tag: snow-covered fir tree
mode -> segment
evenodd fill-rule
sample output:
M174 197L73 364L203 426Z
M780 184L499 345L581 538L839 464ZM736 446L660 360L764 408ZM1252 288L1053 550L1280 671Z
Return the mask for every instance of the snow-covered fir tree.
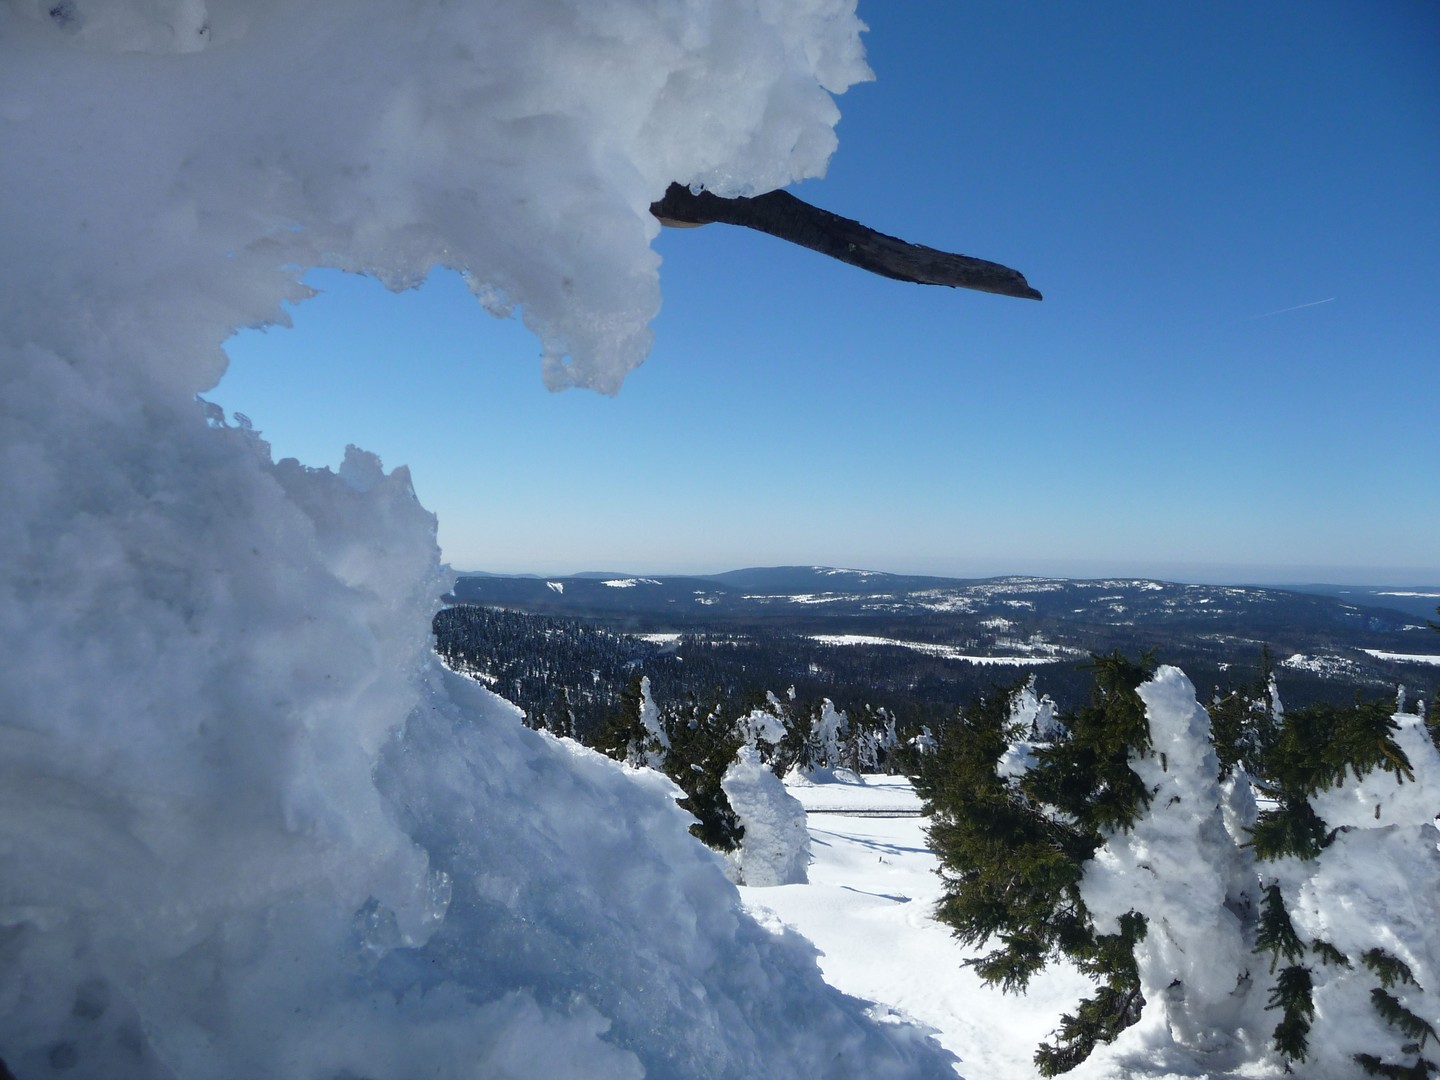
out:
M1100 984L1035 1056L1043 1074L1065 1071L1082 1062L1101 1041L1143 1048L1152 1058L1166 1045L1217 1072L1268 1061L1320 1075L1434 1076L1437 1056L1440 863L1434 812L1440 808L1440 757L1421 717L1375 702L1284 711L1270 675L1248 715L1275 726L1254 743L1215 733L1188 680L1174 667L1154 672L1110 656L1097 659L1095 701L1068 717L1051 743L1029 742L1019 685L966 711L922 767L917 783L933 816L931 836L948 890L938 913L966 943L1000 942L971 963L982 977L1006 990L1020 989L1051 960L1064 955ZM1215 742L1234 753L1227 770Z

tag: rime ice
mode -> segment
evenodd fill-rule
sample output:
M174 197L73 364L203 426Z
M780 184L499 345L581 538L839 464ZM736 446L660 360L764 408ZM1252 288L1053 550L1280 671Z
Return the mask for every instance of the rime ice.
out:
M764 190L821 171L834 144L834 93L866 75L852 3L626 0L451 4L368 0L14 0L0 5L0 551L0 1053L16 1075L125 1078L508 1076L812 1076L823 1061L838 1075L943 1076L946 1060L914 1031L867 1022L861 1007L822 985L808 945L761 931L742 911L717 859L694 844L667 792L648 790L618 768L522 728L500 700L441 671L430 651L429 618L442 587L432 516L417 504L406 473L352 448L338 472L273 461L260 435L196 400L223 372L222 341L238 327L278 321L312 265L368 272L401 289L440 265L465 271L478 298L497 311L518 309L540 338L548 382L612 391L645 354L659 293L648 204L676 179L730 193Z

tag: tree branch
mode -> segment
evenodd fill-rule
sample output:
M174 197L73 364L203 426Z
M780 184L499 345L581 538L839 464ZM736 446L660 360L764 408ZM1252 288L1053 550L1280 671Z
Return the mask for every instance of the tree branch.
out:
M810 205L781 189L751 198L723 198L704 191L697 195L681 184L672 183L663 198L651 206L651 211L664 225L689 226L718 222L755 229L895 280L963 288L1040 301L1042 294L1030 287L1022 273L997 263L933 249L883 234L862 224Z

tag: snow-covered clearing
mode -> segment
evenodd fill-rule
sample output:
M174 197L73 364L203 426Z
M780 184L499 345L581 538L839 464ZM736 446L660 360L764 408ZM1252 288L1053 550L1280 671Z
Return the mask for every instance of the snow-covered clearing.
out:
M796 928L818 947L825 979L843 991L875 1003L875 1015L908 1018L934 1030L938 1040L961 1059L957 1072L974 1080L1004 1080L1035 1075L1029 1059L1034 1048L1055 1025L1062 1009L1074 1004L1088 984L1074 971L1056 970L1039 978L1023 1002L988 989L962 963L967 954L931 916L940 887L935 860L926 847L923 818L849 817L829 814L810 818L812 862L808 885L740 889L747 905L763 924ZM888 791L876 805L890 802L896 786L888 783L878 791ZM817 796L802 789L791 791L803 800Z
M1060 1015L1091 990L1090 982L1067 965L1057 963L1033 980L1024 996L1010 996L984 985L962 962L979 950L965 950L932 915L942 891L935 858L927 848L925 818L854 816L833 812L810 815L812 861L807 885L740 889L746 905L765 926L795 928L817 946L825 979L842 991L869 1001L876 1016L909 1019L931 1029L938 1041L960 1059L955 1071L969 1080L1032 1080L1037 1075L1031 1057L1036 1047L1057 1025ZM1177 1055L1172 1047L1149 1049L1146 1032L1131 1029L1114 1047L1104 1047L1069 1076L1081 1080L1219 1076L1276 1077L1281 1071L1257 1066L1230 1074L1215 1074L1203 1063ZM919 805L905 778L851 775L832 783L786 781L790 791L808 807L861 810Z
M669 632L655 632L631 635L636 638L657 645L666 646L678 644L684 636L679 633Z
M1026 666L1047 664L1057 662L1061 656L992 656L971 654L952 646L856 634L840 634L836 635L811 635L810 639L821 644L844 647L849 646L888 646L907 649L951 660L960 661L983 666Z
M1361 650L1374 658L1396 662L1432 665L1440 665L1440 655L1432 654L1419 654L1399 653L1370 649Z

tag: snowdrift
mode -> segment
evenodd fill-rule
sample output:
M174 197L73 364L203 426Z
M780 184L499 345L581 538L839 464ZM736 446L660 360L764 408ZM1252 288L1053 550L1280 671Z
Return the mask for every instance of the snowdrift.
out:
M337 472L274 461L259 434L197 398L223 373L223 341L236 327L285 321L281 302L304 299L303 270L321 265L371 273L401 289L441 265L465 271L477 297L499 313L518 309L540 338L548 382L612 391L645 353L658 294L650 204L673 179L742 194L820 172L834 143L832 93L866 76L852 4L837 0L559 0L522 4L355 0L10 0L0 5L0 551L0 1054L18 1077L338 1077L940 1076L949 1060L911 1029L869 1021L862 1005L822 985L808 945L758 928L666 794L520 726L498 700L442 671L429 649L429 619L443 586L432 517L417 504L406 473L352 448Z

